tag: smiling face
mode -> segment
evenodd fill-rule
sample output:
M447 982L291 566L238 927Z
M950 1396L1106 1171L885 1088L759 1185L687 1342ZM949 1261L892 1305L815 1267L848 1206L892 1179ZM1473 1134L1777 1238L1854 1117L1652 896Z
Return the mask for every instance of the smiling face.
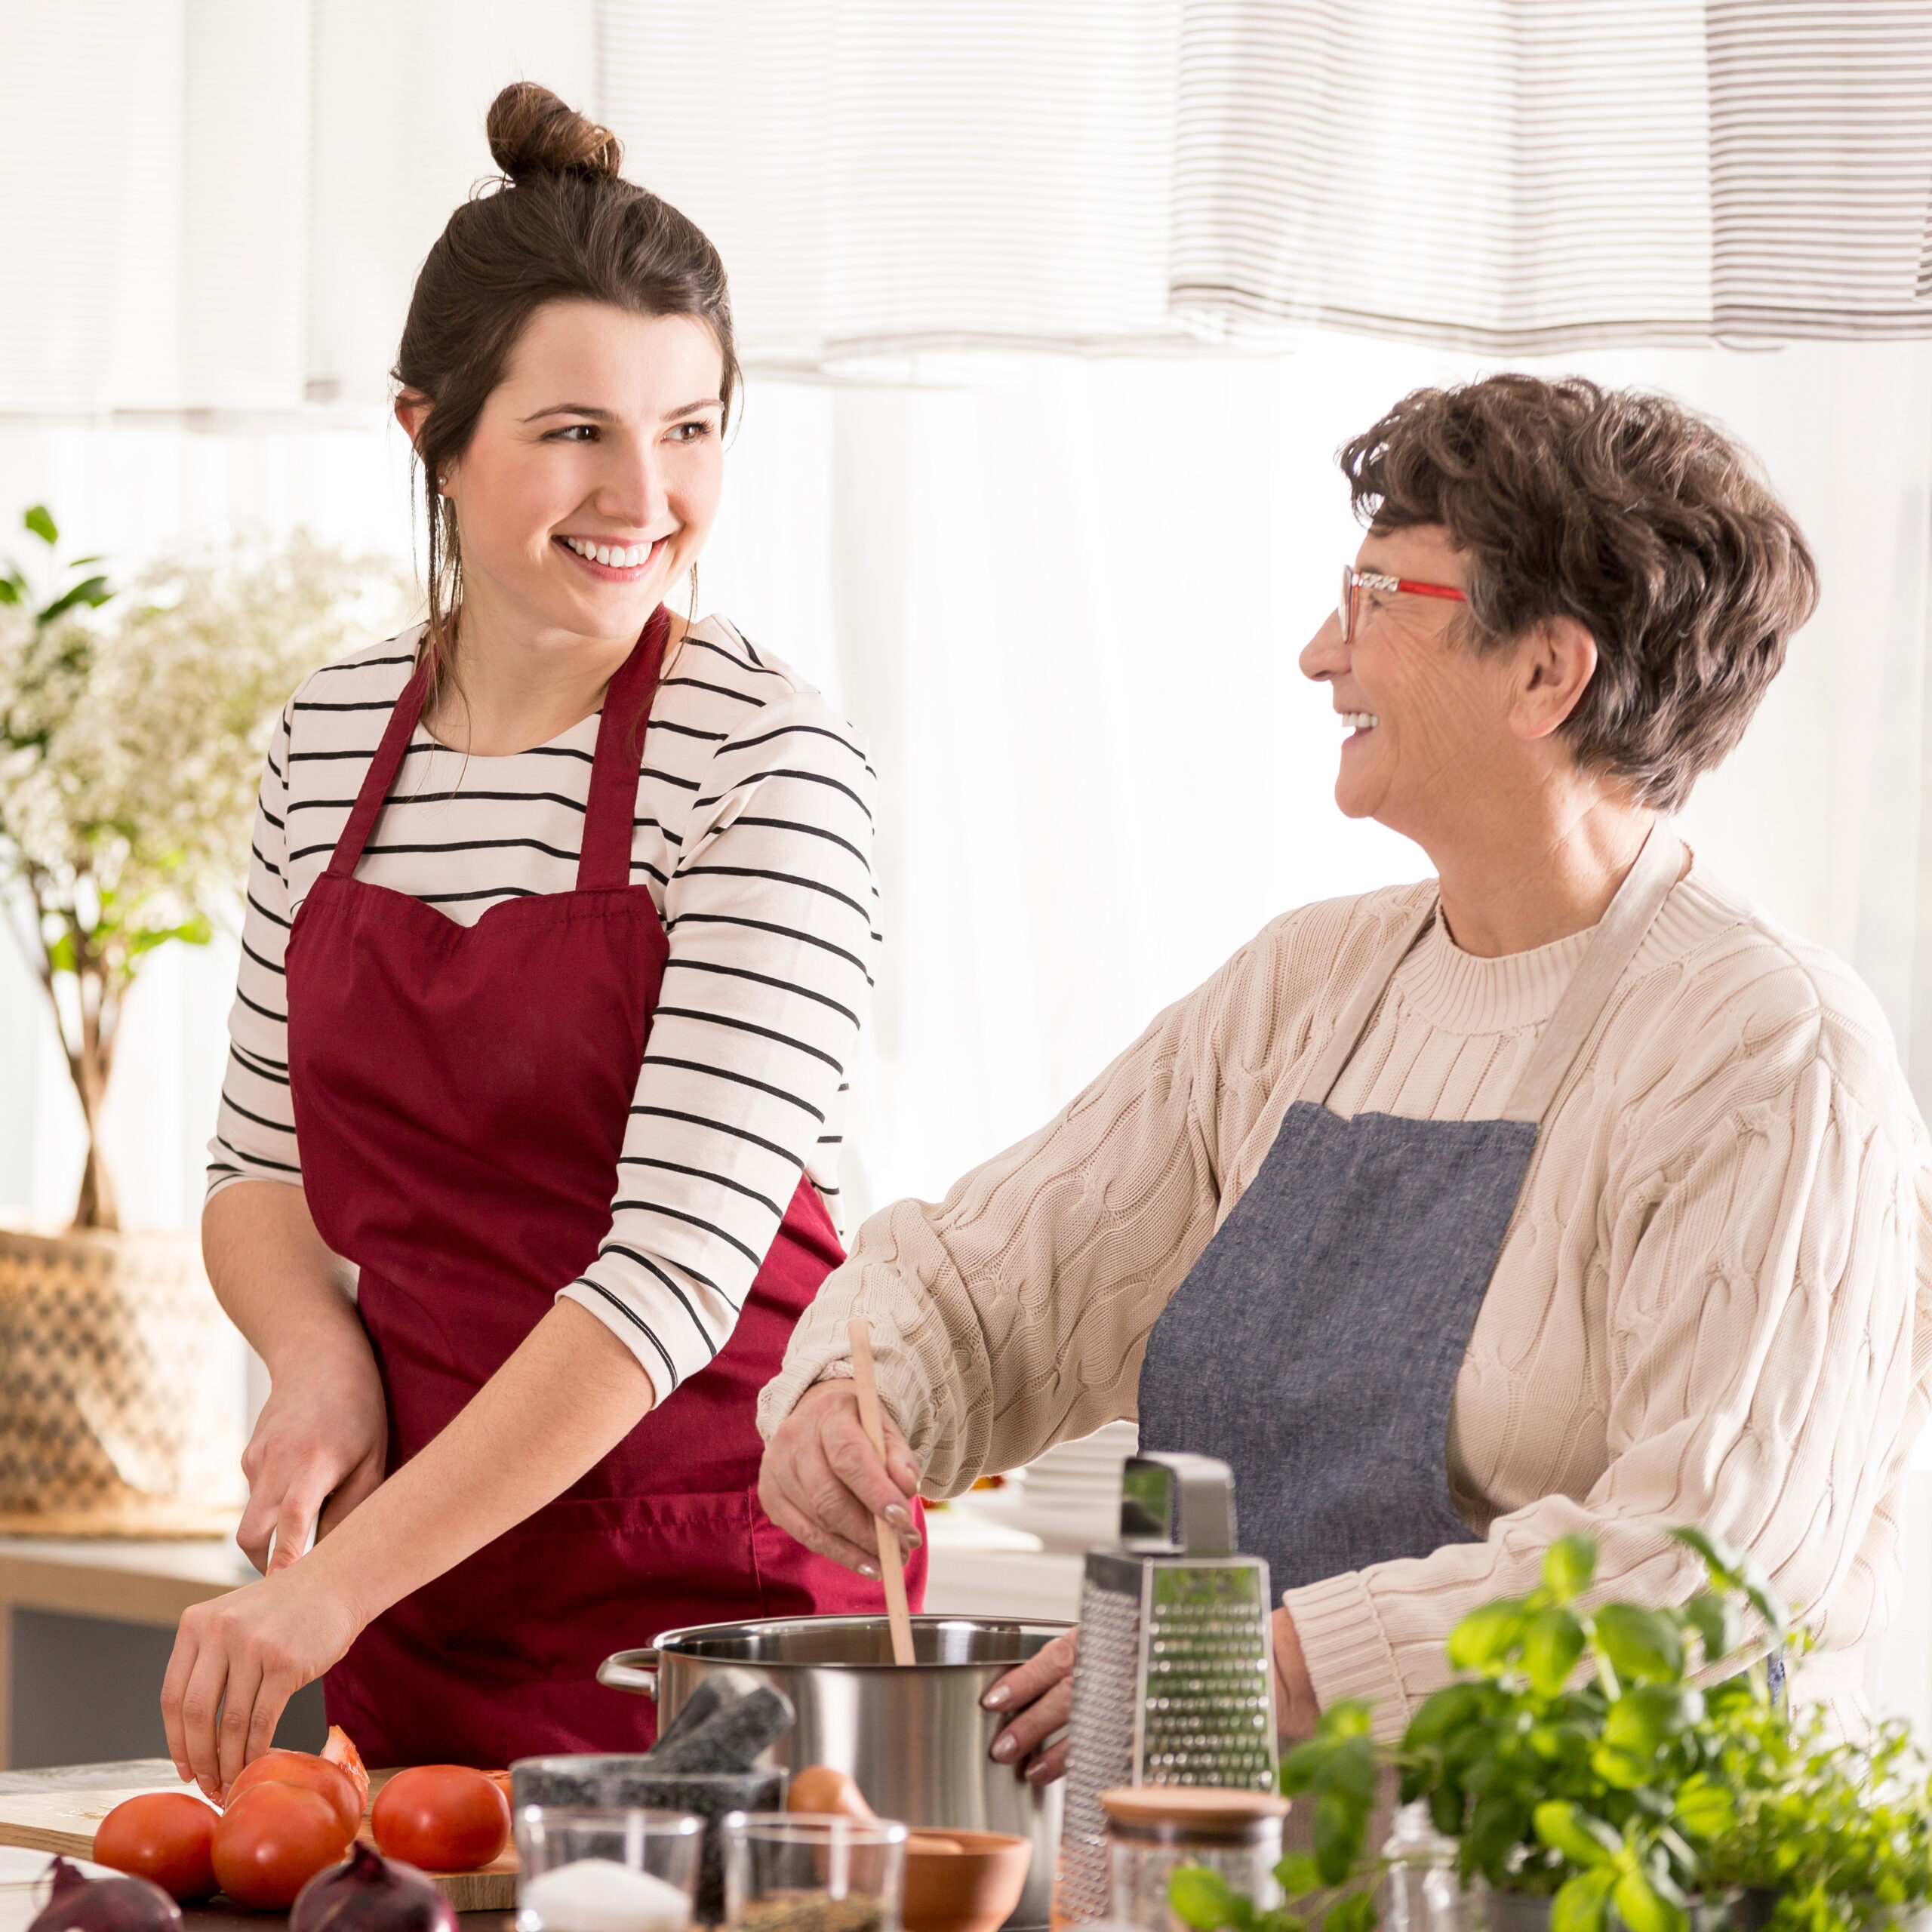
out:
M546 303L532 314L461 457L444 466L444 494L454 500L460 534L465 624L513 636L528 646L568 648L587 639L629 643L699 554L714 522L721 486L722 360L717 340L703 321L689 315L642 316L607 304L571 300Z
M1371 590L1359 589L1352 638L1344 643L1338 614L1332 613L1300 657L1305 675L1330 685L1334 706L1347 728L1334 792L1338 806L1349 817L1372 817L1427 844L1429 834L1462 804L1493 791L1500 772L1521 755L1522 732L1512 725L1521 684L1515 653L1479 654L1452 633L1467 605L1430 595ZM1355 557L1356 568L1414 580L1466 589L1467 562L1439 525L1369 533Z

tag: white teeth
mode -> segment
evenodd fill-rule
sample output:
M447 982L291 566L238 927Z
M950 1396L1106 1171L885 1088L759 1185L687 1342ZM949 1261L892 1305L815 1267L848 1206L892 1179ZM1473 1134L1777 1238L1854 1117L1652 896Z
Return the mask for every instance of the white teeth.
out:
M630 547L600 546L586 540L566 537L563 540L576 554L608 568L636 568L647 560L654 546L649 543Z
M1340 714L1341 721L1348 728L1356 730L1372 729L1380 722L1377 715L1364 712L1352 712Z

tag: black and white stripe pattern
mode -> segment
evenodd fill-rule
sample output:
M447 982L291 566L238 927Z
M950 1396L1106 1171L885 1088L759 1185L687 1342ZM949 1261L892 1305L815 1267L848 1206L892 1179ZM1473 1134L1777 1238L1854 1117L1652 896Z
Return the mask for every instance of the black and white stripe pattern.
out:
M1170 278L1173 312L1208 339L1263 338L1321 325L1494 354L1548 353L1585 346L1932 334L1932 10L1919 0L1186 0L1183 14Z
M662 1395L709 1361L728 1337L803 1169L835 1207L841 1123L857 1035L869 1002L880 942L870 860L875 780L856 734L808 685L713 617L694 628L669 663L643 750L631 865L665 918L670 957L623 1146L610 1232L587 1276L561 1290L602 1318L634 1350ZM300 1183L287 1066L283 949L294 912L328 860L414 658L414 632L316 672L284 711L258 807L230 1054L210 1169L211 1193L245 1177ZM512 757L467 757L438 746L420 726L356 875L431 903L464 925L506 897L568 891L574 886L598 722L593 715L549 743Z

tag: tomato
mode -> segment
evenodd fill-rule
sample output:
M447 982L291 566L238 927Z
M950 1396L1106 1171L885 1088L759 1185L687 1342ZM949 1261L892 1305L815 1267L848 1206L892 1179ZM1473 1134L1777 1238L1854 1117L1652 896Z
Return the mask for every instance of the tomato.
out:
M364 1803L346 1770L314 1754L272 1748L246 1766L229 1789L226 1797L229 1805L242 1793L268 1783L290 1784L312 1789L326 1799L343 1820L346 1836L353 1836L361 1822Z
M149 1879L180 1902L197 1901L211 1897L216 1888L211 1844L220 1814L198 1797L180 1792L157 1792L136 1796L115 1807L103 1818L94 1835L93 1855L96 1862L120 1872Z
M214 1872L226 1896L236 1903L254 1909L287 1908L310 1876L341 1860L353 1835L352 1828L344 1825L337 1807L318 1791L297 1784L270 1782L256 1784L232 1801L214 1829L212 1848Z
M340 1726L331 1726L321 1757L344 1771L356 1789L358 1799L358 1815L368 1807L370 1776L357 1746Z
M417 1766L397 1772L374 1800L370 1819L377 1846L384 1855L434 1872L473 1870L496 1859L509 1839L510 1807L500 1786L481 1770L454 1765Z

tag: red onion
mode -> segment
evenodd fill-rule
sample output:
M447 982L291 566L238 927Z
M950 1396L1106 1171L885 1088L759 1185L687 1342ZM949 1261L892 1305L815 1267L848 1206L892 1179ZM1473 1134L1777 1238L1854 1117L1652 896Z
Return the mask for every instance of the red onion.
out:
M447 1898L424 1874L412 1866L384 1858L365 1842L353 1844L347 1861L315 1874L297 1897L289 1915L289 1932L458 1932L458 1921Z
M49 1869L52 1886L48 1903L28 1927L28 1932L182 1932L183 1917L174 1901L160 1887L143 1878L122 1875L90 1880L68 1860L56 1857Z

